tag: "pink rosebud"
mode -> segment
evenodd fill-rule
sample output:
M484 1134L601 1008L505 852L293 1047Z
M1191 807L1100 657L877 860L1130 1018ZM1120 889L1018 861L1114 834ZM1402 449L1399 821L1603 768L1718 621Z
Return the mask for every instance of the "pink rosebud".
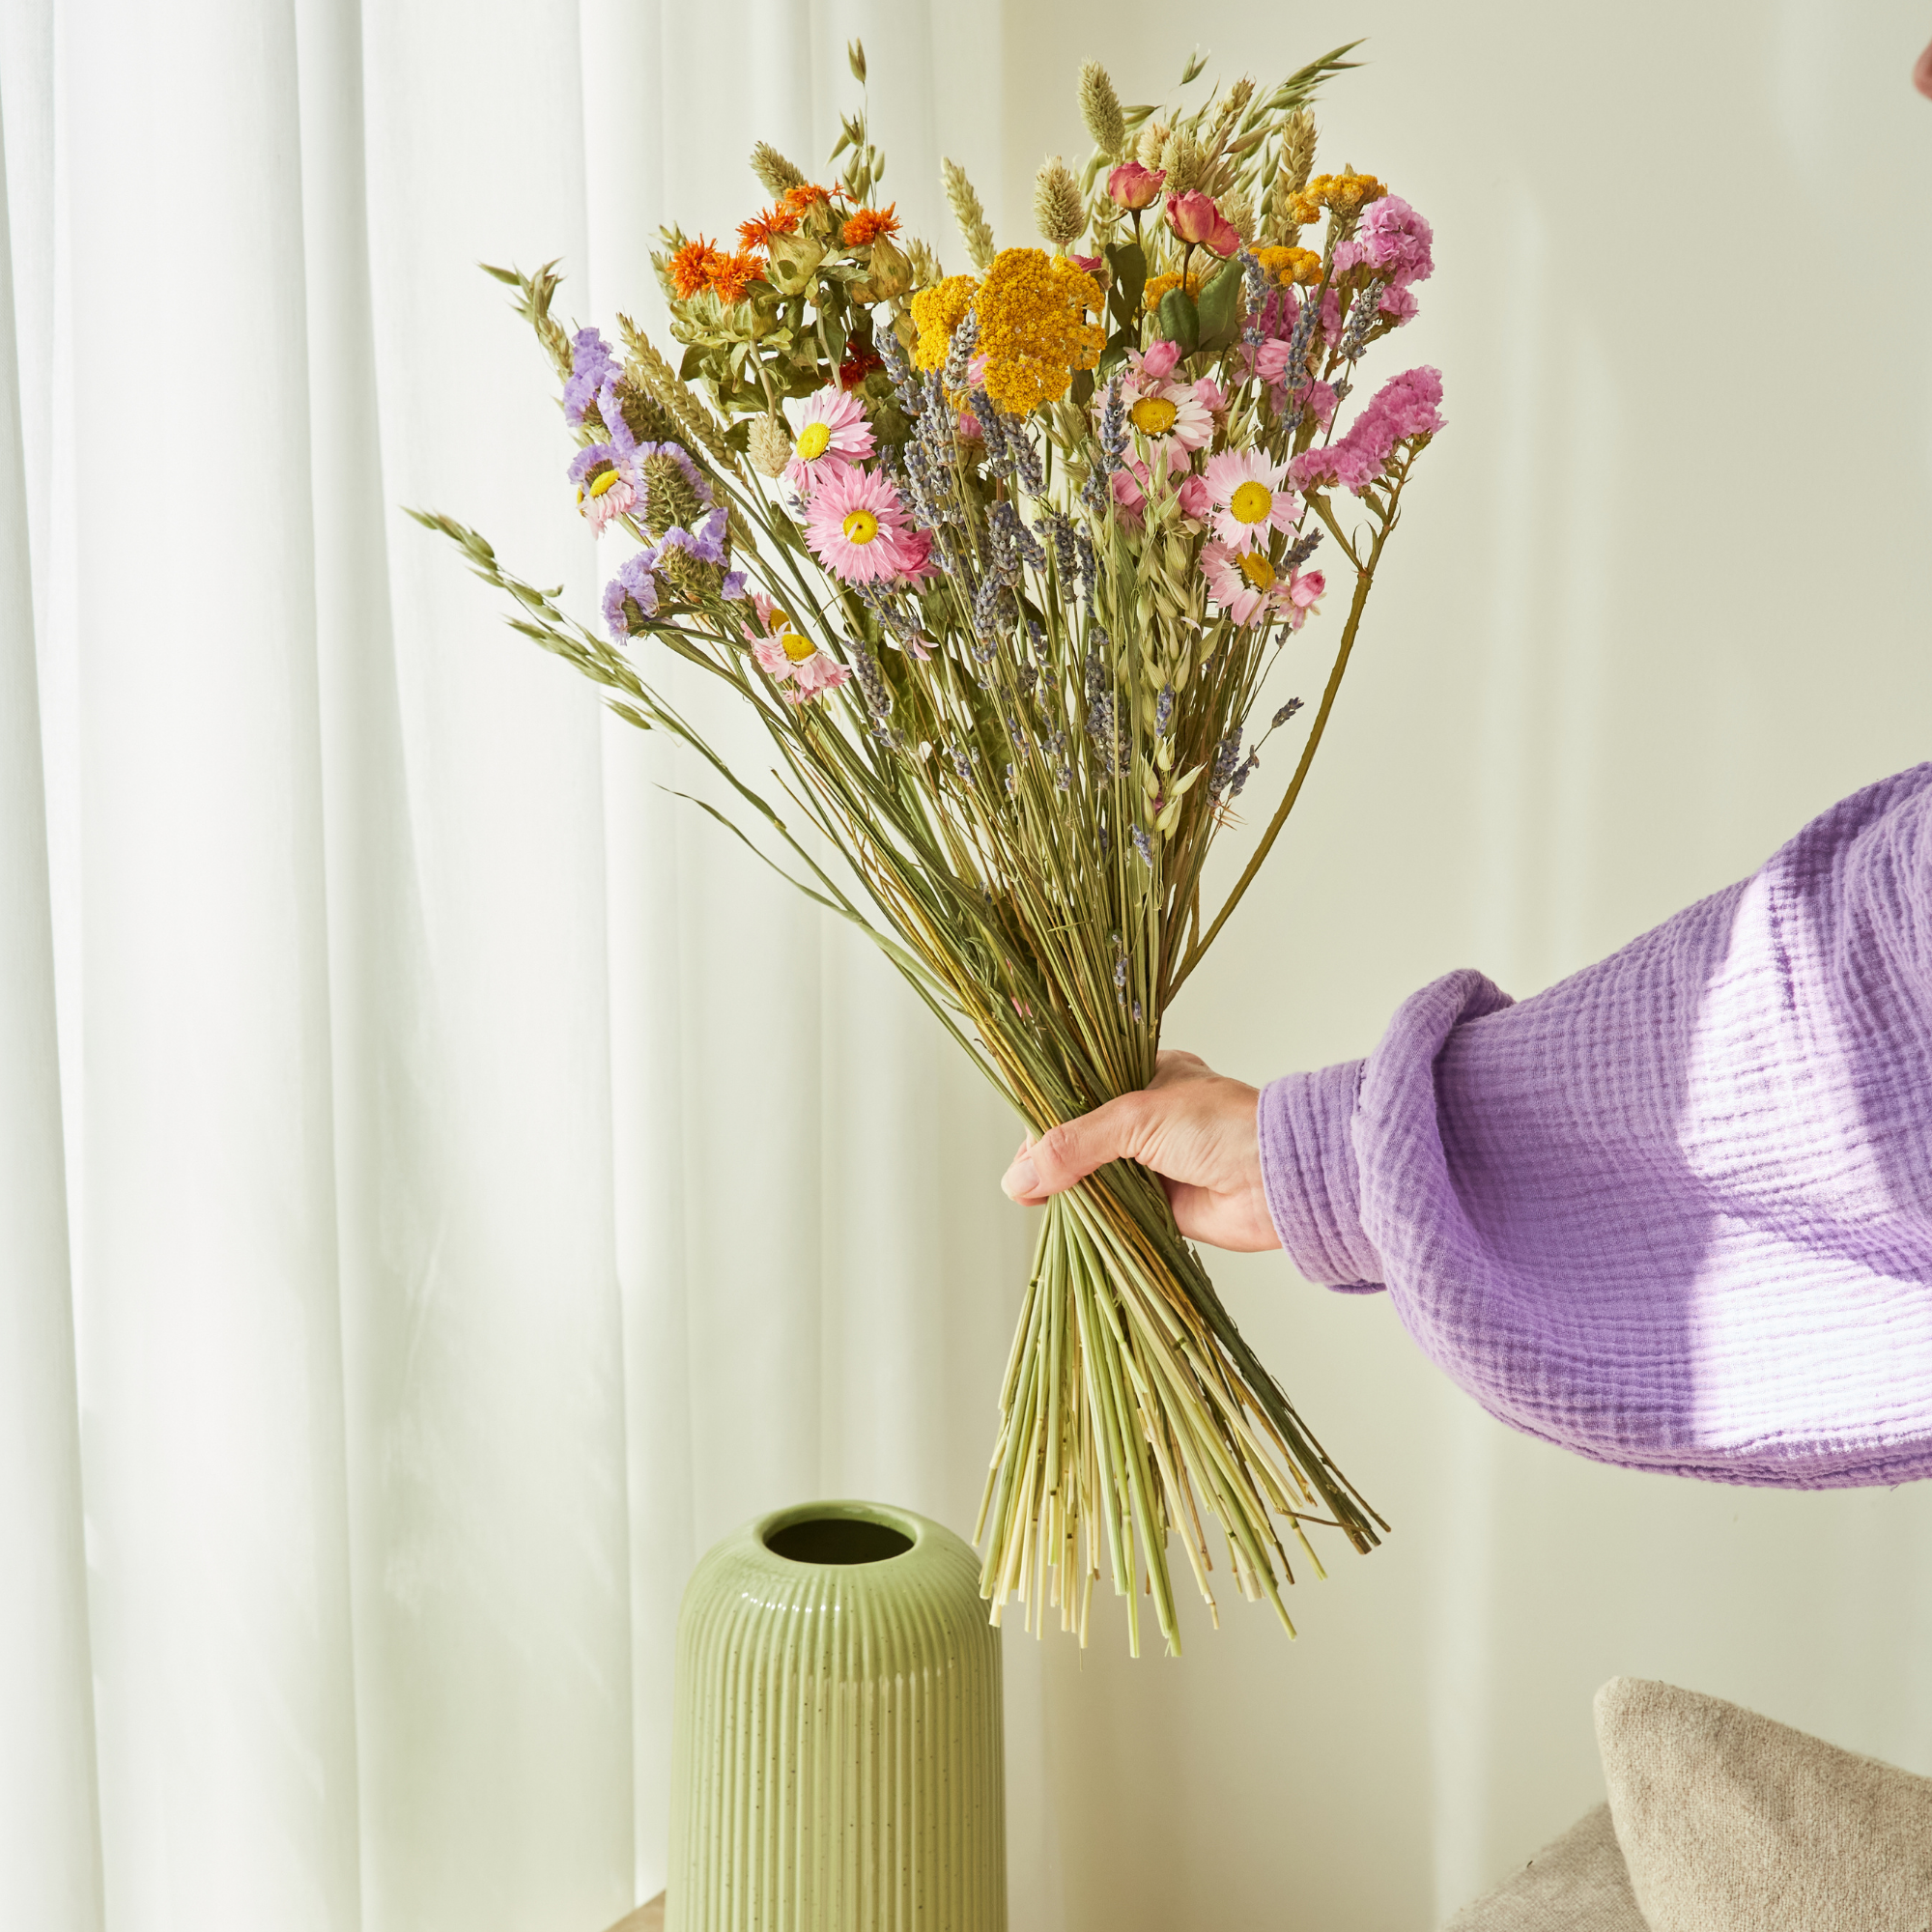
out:
M1216 223L1205 242L1205 245L1213 253L1225 259L1234 255L1241 246L1241 239L1236 229L1224 217L1219 216L1217 212Z
M1165 216L1174 233L1184 242L1197 245L1207 243L1218 224L1226 224L1211 197L1196 190L1169 199Z
M960 439L966 440L983 440L983 430L976 415L970 410L959 412L956 422L956 432Z
M1137 161L1128 161L1113 169L1108 176L1107 192L1121 208L1137 211L1149 208L1158 197L1165 180L1165 171L1150 171Z
M1218 415L1224 412L1228 406L1227 398L1212 377L1201 377L1193 385L1195 397L1210 413Z
M1206 521L1211 509L1212 499L1205 480L1197 474L1189 473L1180 483L1178 493L1178 502L1183 516L1198 521Z
M1156 384L1165 382L1179 362L1181 354L1179 344L1167 339L1154 344L1141 356L1138 373L1149 383Z
M1104 266L1103 258L1098 255L1070 254L1067 258L1074 266L1090 275L1099 273Z

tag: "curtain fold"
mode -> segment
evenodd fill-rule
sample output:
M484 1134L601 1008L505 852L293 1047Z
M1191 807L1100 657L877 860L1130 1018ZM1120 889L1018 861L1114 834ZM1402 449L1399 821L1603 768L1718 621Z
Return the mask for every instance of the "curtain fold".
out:
M0 140L0 1210L6 1287L0 1293L0 1548L8 1551L8 1610L0 1634L0 1907L21 1923L99 1932L102 1911L73 1326L33 591L26 457L19 391L7 144Z

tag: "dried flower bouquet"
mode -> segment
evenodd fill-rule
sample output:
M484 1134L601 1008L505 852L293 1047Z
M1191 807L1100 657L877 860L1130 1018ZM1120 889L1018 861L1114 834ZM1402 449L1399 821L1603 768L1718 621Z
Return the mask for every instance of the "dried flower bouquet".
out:
M1123 107L1106 71L1090 62L1078 86L1094 149L1078 177L1057 158L1039 170L1035 210L1044 247L998 248L963 170L944 169L971 271L951 275L874 193L884 170L863 108L845 122L828 188L760 143L751 164L772 201L726 249L670 229L657 264L682 356L676 368L624 317L619 355L594 327L568 335L552 315L555 275L502 270L561 377L578 508L596 530L636 540L604 594L602 634L502 566L483 537L443 516L422 515L517 603L513 625L605 687L620 717L671 734L712 768L729 810L703 805L817 902L861 925L1037 1133L1151 1080L1163 1014L1247 889L1293 807L1332 709L1412 464L1439 426L1435 371L1398 374L1340 427L1365 354L1410 318L1432 264L1429 223L1370 175L1315 173L1312 99L1345 46L1264 93L1246 78L1200 97L1190 61L1178 105ZM1167 1551L1175 1534L1211 1608L1212 1527L1242 1594L1283 1607L1288 1530L1320 1572L1306 1528L1323 1523L1365 1551L1385 1526L1337 1469L1232 1322L1152 1175L1120 1162L1049 1204L1000 1402L1001 1423L980 1523L986 1597L1088 1637L1092 1583L1106 1562L1137 1653L1143 1592L1171 1649L1180 1647ZM1288 784L1237 881L1210 917L1202 904L1207 857L1295 699L1254 727L1265 677L1326 594L1322 542L1352 577L1330 670ZM651 656L660 649L702 669L755 712L782 762L782 803L761 795L667 695Z

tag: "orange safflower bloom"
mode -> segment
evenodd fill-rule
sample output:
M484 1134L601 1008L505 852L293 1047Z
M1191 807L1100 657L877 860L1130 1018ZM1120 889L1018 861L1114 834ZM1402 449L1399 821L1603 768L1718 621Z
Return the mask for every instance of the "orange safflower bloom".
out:
M895 213L895 203L882 211L861 208L843 223L840 240L846 247L854 247L869 243L881 237L888 237L900 231Z
M767 263L763 256L748 249L742 249L728 259L721 257L711 273L709 285L722 302L729 307L744 300L750 283L764 277Z
M738 232L741 250L768 248L776 237L791 234L797 229L799 220L797 213L779 206L762 212L741 225Z
M783 210L796 217L809 213L813 208L830 202L835 196L842 195L842 189L830 189L812 184L804 184L787 189L782 199Z
M678 299L689 299L710 285L717 269L728 260L702 236L679 248L670 260L669 269L674 292Z

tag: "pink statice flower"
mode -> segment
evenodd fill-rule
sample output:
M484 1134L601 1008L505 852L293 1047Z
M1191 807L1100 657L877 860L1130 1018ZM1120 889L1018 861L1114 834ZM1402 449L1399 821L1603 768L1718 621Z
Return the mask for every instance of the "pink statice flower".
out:
M1379 313L1392 317L1398 327L1413 319L1420 309L1418 299L1407 286L1392 285L1382 293L1378 305Z
M804 497L809 497L830 475L860 464L872 455L876 444L863 405L855 395L834 384L813 394L805 405L791 460L783 472L785 480Z
M1287 465L1270 462L1257 450L1227 450L1209 458L1203 472L1211 506L1211 523L1216 533L1231 550L1245 551L1264 543L1271 530L1293 530L1301 509L1292 490L1283 487Z
M853 468L831 471L814 490L806 509L806 540L822 563L844 582L890 582L927 561L908 541L911 535L906 510L892 480L881 472Z
M1323 294L1320 314L1320 328L1326 342L1331 346L1339 342L1343 328L1339 294L1332 281Z
M790 615L761 591L752 594L757 622L743 626L755 661L782 689L787 701L802 703L851 679L851 669L840 666L798 631Z
M1290 345L1284 341L1266 341L1249 353L1248 373L1268 385L1276 412L1297 424L1305 412L1313 409L1318 424L1324 428L1332 418L1338 397L1332 385L1324 382L1306 380L1291 391L1289 381Z
M1439 413L1442 391L1439 370L1421 366L1395 377L1371 399L1345 435L1325 448L1310 449L1292 461L1289 477L1297 489L1322 483L1346 487L1357 495L1381 475L1397 445L1418 437L1435 434L1443 426Z
M1376 274L1404 290L1433 274L1433 230L1431 224L1399 195L1385 195L1370 205L1364 212L1351 245ZM1339 271L1341 248L1336 251Z

